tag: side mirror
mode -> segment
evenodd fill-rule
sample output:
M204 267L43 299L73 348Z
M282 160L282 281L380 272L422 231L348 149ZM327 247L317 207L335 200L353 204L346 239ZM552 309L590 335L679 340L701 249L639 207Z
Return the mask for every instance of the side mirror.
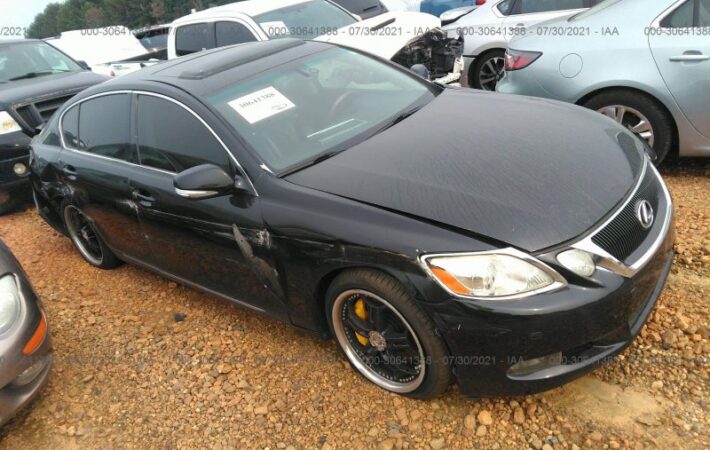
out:
M77 61L77 62L82 69L89 71L91 70L91 68L86 61L82 60Z
M212 164L203 164L186 170L176 175L174 179L175 192L181 197L191 199L202 199L211 198L230 193L237 187L235 180L221 168Z

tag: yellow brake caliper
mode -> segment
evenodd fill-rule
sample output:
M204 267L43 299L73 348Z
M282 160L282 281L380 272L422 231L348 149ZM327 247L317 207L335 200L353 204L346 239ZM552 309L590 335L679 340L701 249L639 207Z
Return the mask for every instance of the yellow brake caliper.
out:
M364 300L358 299L354 305L354 311L358 318L362 320L367 320L367 312ZM369 340L367 337L363 336L356 332L355 334L357 339L361 345L366 346L369 344Z

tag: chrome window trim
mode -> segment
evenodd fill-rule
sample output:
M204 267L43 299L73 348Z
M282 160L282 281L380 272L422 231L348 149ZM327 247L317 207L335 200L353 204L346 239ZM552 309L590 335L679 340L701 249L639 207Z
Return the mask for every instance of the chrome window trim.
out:
M155 171L166 174L175 175L177 172L173 172L133 163L119 159L99 155L70 147L67 146L64 139L63 124L64 117L67 112L72 109L87 101L105 96L123 94L133 94L150 96L162 99L173 103L179 106L188 112L200 122L213 136L217 140L229 157L243 174L256 197L260 196L249 176L237 159L228 148L224 142L210 126L195 112L190 108L182 103L170 97L161 94L138 90L117 90L99 93L79 100L73 103L64 110L60 116L58 122L58 127L62 149L72 151L91 156L125 164L136 167Z
M661 22L667 17L673 13L683 4L689 0L678 0L670 6L663 11L651 24L651 28L661 28ZM689 1L695 1L691 0ZM663 28L666 29L668 28Z
M560 290L568 285L568 281L552 267L540 260L526 253L511 247L486 251L474 252L440 253L432 253L419 256L418 260L419 264L433 281L451 295L457 298L470 300L485 301L518 300L541 294ZM530 264L543 271L553 279L553 283L545 287L513 295L484 297L469 295L463 295L452 291L439 280L433 273L428 265L427 260L434 258L445 257L480 256L478 255L502 255L511 256L522 260Z
M645 156L645 165L638 182L631 193L628 198L609 219L589 233L585 238L572 245L571 248L588 252L598 257L597 266L601 268L618 274L626 278L631 278L644 268L651 259L654 254L658 251L670 230L673 214L673 205L671 196L666 185L656 168L650 163L648 158ZM652 170L661 186L667 205L663 218L663 224L660 232L657 238L645 253L631 265L626 264L613 256L597 245L591 239L597 234L621 213L629 204L640 187L647 170Z

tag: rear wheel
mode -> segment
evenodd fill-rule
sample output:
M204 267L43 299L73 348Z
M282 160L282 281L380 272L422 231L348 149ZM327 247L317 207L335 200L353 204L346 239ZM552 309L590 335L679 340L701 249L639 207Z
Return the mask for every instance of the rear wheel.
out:
M494 50L485 53L475 60L471 72L471 84L474 88L489 91L495 91L498 82L504 76L505 70L505 50Z
M95 267L103 269L111 269L123 264L118 258L107 246L101 238L90 219L76 206L69 203L65 203L62 208L65 227L74 245L85 260Z
M413 301L399 283L386 275L368 270L354 270L342 274L334 280L327 292L327 307L328 321L335 340L354 368L370 381L388 391L415 398L431 398L444 392L450 383L451 373L447 360L447 351L442 339L435 334L435 328L431 320Z
M585 102L584 106L609 117L633 132L656 152L657 158L654 165L660 165L671 151L675 140L673 120L665 109L653 99L639 92L624 90L612 90L596 95Z

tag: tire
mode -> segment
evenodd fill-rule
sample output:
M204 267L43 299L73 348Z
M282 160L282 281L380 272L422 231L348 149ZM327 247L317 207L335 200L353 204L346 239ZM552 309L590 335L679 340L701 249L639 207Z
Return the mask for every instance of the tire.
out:
M469 74L469 83L473 88L483 90L494 91L498 81L501 79L504 73L504 66L505 50L491 50L476 58ZM496 78L489 82L485 81L489 78L484 75L494 76Z
M4 215L9 213L15 210L17 206L17 200L13 197L11 193L4 192L0 192L0 215Z
M105 270L113 269L121 265L122 261L111 251L100 236L92 222L76 205L66 201L62 203L61 210L65 228L73 244L82 257L90 264L95 267Z
M601 113L615 120L630 129L653 148L657 157L653 164L659 166L672 151L675 141L675 132L674 121L668 112L654 99L642 93L628 90L618 89L604 92L594 96L583 103L583 106ZM648 140L648 130L642 134L636 133L633 129L636 121L640 125L642 124L637 119L639 114L649 122L652 141ZM626 107L626 112L620 115L617 113ZM646 129L643 127L638 130Z
M451 370L447 361L448 351L442 339L437 336L433 322L413 300L396 280L382 273L370 270L361 269L343 272L330 285L326 294L326 314L331 332L337 344L354 369L367 379L383 389L412 398L425 399L435 397L445 392L451 382ZM353 313L358 314L358 302L362 302L369 316L358 323L372 324L372 329L366 339L364 330L360 335L349 325ZM380 329L374 325L380 322Z

